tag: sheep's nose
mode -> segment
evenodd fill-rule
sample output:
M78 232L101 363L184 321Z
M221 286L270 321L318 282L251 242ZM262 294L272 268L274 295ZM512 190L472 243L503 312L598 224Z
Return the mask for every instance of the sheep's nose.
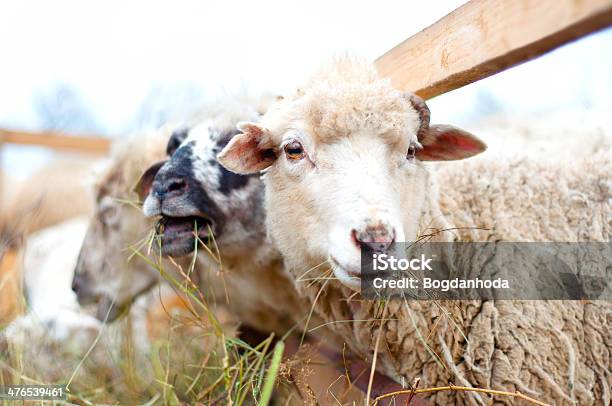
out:
M85 283L85 279L82 275L76 274L75 274L73 278L71 287L73 292L77 294L77 296L82 289Z
M78 301L80 305L88 304L96 300L96 296L92 289L93 287L91 279L84 274L75 273L72 282L71 286L72 290L76 295Z
M375 252L385 252L391 245L394 242L396 234L395 229L380 223L373 225L369 225L361 230L352 229L352 239L358 248L366 248Z
M154 194L160 198L163 198L172 195L179 195L184 193L187 188L187 184L184 178L178 177L173 177L169 178L165 178L160 181L155 181L153 186L153 190Z

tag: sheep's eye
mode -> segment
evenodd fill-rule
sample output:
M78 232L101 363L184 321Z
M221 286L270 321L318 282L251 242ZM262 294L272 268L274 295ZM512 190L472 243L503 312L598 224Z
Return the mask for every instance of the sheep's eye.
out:
M298 141L294 141L284 146L284 150L286 155L288 159L293 160L300 160L304 158L305 156L305 152L303 147Z
M413 159L415 157L416 153L416 146L414 145L410 145L408 149L407 156L405 157L409 160Z

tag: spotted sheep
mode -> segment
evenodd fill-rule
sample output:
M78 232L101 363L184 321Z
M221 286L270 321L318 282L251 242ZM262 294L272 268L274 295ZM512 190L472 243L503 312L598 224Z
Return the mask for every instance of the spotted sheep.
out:
M257 103L236 99L229 99L202 113L194 122L157 135L131 140L113 154L113 162L99 181L96 193L96 213L91 223L80 254L73 285L81 304L96 303L98 318L108 320L116 319L136 298L160 282L160 275L144 260L129 251L129 247L140 247L145 255L147 250L143 243L154 229L158 231L161 255L175 259L184 270L188 269L197 246L194 278L210 302L226 307L236 319L261 331L283 333L295 326L297 319L305 316L293 311L297 297L291 281L284 272L280 255L266 239L263 210L263 186L257 176L242 176L229 172L219 165L215 156L236 131L236 123L241 120L256 120L260 115ZM163 259L162 267L173 276L180 278L172 261ZM194 227L197 223L198 237L208 248L195 243ZM206 159L195 162L190 159L195 152ZM142 201L145 215L132 202ZM286 303L287 307L279 307L277 303Z
M473 135L453 126L429 125L429 109L419 97L397 91L368 64L344 58L333 63L291 95L275 105L258 121L238 124L240 131L218 155L219 162L233 172L245 175L263 172L268 233L284 258L287 270L318 316L358 355L369 361L377 350L377 369L401 382L420 377L422 387L457 385L523 392L559 404L610 403L610 332L608 326L612 305L602 301L461 301L443 304L436 301L388 301L385 306L359 298L360 275L359 248L371 245L387 246L394 241L413 241L434 229L432 241L500 241L609 241L612 225L609 218L612 189L608 180L612 165L604 153L594 158L595 162L577 162L571 168L520 159L497 162L476 159L448 164L441 172L441 190L434 171L424 162L464 159L485 151L485 144ZM443 391L427 395L438 404L462 403L489 404L488 395L473 392ZM307 273L310 283L298 283ZM585 216L585 201L592 212ZM586 346L582 337L590 337Z

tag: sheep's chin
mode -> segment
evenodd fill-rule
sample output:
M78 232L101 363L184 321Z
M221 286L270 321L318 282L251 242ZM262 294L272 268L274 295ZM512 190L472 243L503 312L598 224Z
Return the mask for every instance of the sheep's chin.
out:
M359 292L361 289L361 280L359 276L360 272L350 271L341 265L332 257L330 257L330 261L333 266L333 271L335 276L340 283L352 290Z

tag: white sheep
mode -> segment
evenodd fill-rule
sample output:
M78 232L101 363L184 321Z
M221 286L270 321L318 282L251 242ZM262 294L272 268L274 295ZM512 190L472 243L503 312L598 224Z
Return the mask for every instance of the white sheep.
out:
M421 387L453 384L513 391L517 390L560 404L610 402L610 328L611 307L608 302L584 301L544 302L464 301L447 304L429 301L389 301L386 308L373 301L359 300L360 245L383 249L395 241L414 241L424 234L457 226L490 228L488 232L439 232L431 239L447 241L459 236L476 240L502 239L518 241L608 241L611 235L609 174L612 168L608 157L600 157L596 164L576 163L570 168L563 166L549 167L528 161L448 164L440 199L435 174L422 161L440 161L466 158L484 151L485 145L469 133L450 126L429 126L429 111L420 99L398 92L385 80L381 80L370 66L345 59L332 65L268 111L260 123L240 123L241 134L235 136L217 158L233 172L246 174L264 171L268 230L295 280L320 276L320 283L298 284L301 293L309 299L315 310L357 355L371 360L375 347L378 355L377 368L400 381L421 377ZM428 394L438 404L474 402L480 404L490 403L486 395L472 392L445 391Z
M146 255L146 243L153 223L142 216L138 207L136 194L132 190L137 184L139 178L150 164L166 159L165 149L172 130L164 128L158 131L141 136L136 136L115 144L111 156L96 180L94 195L95 199L95 210L86 233L76 265L72 286L81 304L97 303L97 317L101 320L113 321L140 294L150 289L160 281L160 275L146 261L134 254L134 250L141 249ZM170 269L171 264L163 263Z

